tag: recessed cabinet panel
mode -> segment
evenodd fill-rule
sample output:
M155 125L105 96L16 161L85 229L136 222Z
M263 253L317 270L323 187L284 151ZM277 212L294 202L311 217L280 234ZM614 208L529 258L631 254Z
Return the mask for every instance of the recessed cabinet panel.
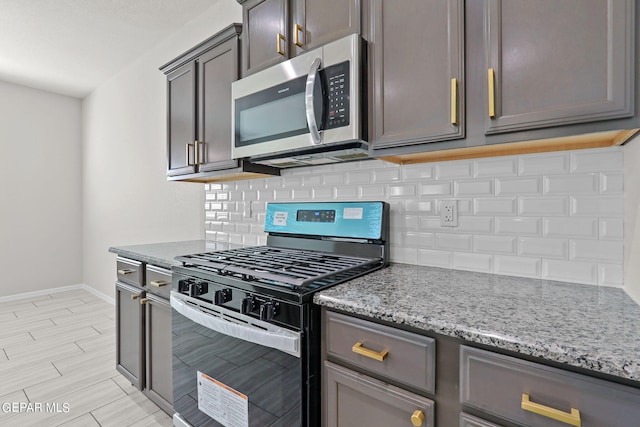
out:
M373 147L377 149L392 146L409 145L424 142L462 138L464 134L465 111L464 94L464 8L462 0L408 0L400 2L373 0L371 6L371 45L373 121Z
M133 287L116 281L116 369L121 373L138 389L142 389L144 385L144 371L143 366L144 356L143 337L142 333L144 325L143 307L140 303L140 299L144 297L145 293L142 289Z
M196 130L195 126L196 114L196 76L195 63L188 63L171 73L167 77L167 103L168 107L167 116L168 149L167 156L167 176L181 175L195 172L195 148Z
M287 0L249 0L243 3L243 35L242 40L243 70L242 75L246 76L260 70L276 64L288 58L289 54L287 27L288 18Z
M541 0L537 1L515 0L487 0L485 4L485 46L487 62L486 71L486 130L488 134L616 118L633 116L633 65L634 61L633 38L634 0Z
M360 33L361 23L360 0L291 0L292 12L291 45L295 56L353 33Z
M172 336L171 329L171 307L167 301L149 295L146 304L146 329L145 333L146 365L146 381L145 394L166 412L170 414L174 411L172 405L173 399L171 341Z
M324 366L327 394L325 421L327 427L352 426L407 426L418 425L424 427L434 427L434 415L435 403L431 400L396 387L389 385L330 362L325 362Z
M625 427L636 425L640 417L640 390L515 358L469 347L462 346L460 354L460 396L462 404L520 425L554 427L565 425L552 417L562 412L565 420L575 422L579 419L582 427Z
M203 55L198 61L199 73L199 83L201 90L199 114L198 122L200 127L199 132L202 148L200 148L203 156L199 166L200 172L233 167L237 166L237 161L232 159L231 152L231 83L239 78L237 39L231 39Z

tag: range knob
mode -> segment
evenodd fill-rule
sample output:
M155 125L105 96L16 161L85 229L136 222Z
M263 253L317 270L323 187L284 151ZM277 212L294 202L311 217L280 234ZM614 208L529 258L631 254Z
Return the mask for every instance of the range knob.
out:
M192 284L191 289L191 295L192 297L196 297L207 293L208 291L208 283L206 282L200 282Z
M220 290L216 290L214 294L214 304L219 305L221 305L229 301L231 301L232 297L232 293L231 289L225 288Z
M190 295L190 286L193 281L192 279L183 279L178 281L178 292L182 294L189 295Z
M277 303L271 302L273 301L269 301L261 304L259 314L260 320L265 321L269 321L273 319L276 314Z
M252 312L256 309L256 305L257 305L255 300L253 296L250 296L243 298L241 304L241 313L244 314L248 314Z

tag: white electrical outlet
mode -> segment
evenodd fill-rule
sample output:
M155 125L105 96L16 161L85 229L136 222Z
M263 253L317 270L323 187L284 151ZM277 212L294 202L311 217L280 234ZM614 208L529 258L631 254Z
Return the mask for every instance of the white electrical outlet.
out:
M446 227L458 227L458 215L457 200L441 200L440 217L440 225Z

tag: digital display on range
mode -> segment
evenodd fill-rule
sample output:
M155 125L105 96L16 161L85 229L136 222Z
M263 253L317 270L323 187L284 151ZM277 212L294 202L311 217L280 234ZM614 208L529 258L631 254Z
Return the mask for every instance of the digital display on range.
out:
M316 222L331 223L335 222L335 218L336 210L298 210L297 213L296 220L299 222Z

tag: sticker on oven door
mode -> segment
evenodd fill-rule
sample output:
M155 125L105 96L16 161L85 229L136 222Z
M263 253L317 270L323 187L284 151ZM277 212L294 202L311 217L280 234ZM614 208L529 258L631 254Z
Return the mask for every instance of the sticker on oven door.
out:
M197 371L197 378L198 409L226 427L248 427L248 397L234 389L218 381L199 371Z
M343 211L343 218L346 219L362 219L363 217L363 208L344 208Z
M278 226L286 226L287 224L288 212L284 211L275 211L274 214L273 221L273 225Z

